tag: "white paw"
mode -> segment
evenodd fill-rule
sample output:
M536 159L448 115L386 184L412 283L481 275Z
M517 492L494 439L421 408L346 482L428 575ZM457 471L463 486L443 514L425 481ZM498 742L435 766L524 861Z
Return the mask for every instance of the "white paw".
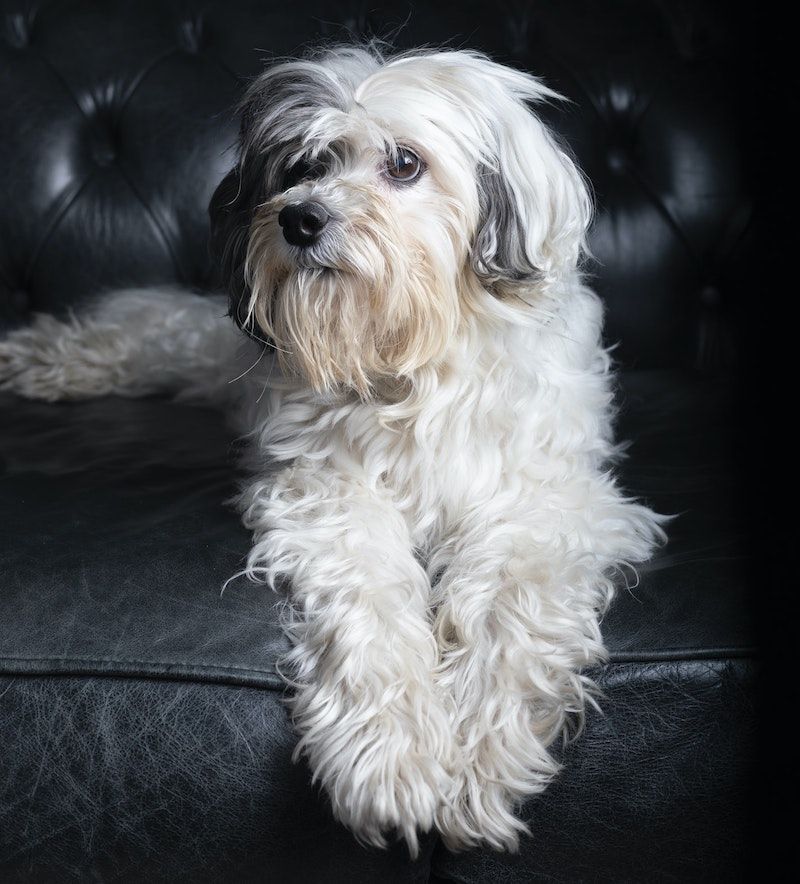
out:
M453 788L447 769L452 765L449 756L453 743L446 716L438 716L434 710L412 710L404 703L385 705L381 708L352 706L348 709L337 702L329 704L317 693L313 713L308 706L294 720L303 735L295 753L307 755L315 780L321 781L330 799L334 816L352 831L360 842L385 848L388 835L396 835L405 840L412 858L419 854L418 834L432 829L442 797Z
M524 800L529 796L543 792L559 770L559 765L546 750L561 725L553 726L553 721L559 723L563 717L560 703L548 704L545 700L532 701L528 698L520 698L519 693L494 690L473 715L456 725L463 751L461 763L454 773L451 790L441 803L436 822L444 843L450 850L462 850L485 845L495 850L515 852L518 848L520 834L528 834L528 828L517 815ZM552 705L559 711L551 716L547 705Z
M406 841L412 858L419 854L418 835L429 831L433 825L442 794L448 787L447 774L437 760L417 753L406 746L380 747L380 738L359 736L354 742L337 776L328 786L335 817L352 831L360 841L374 846L386 847L386 834L396 834Z
M520 797L501 784L485 778L476 769L463 773L457 780L455 786L439 807L436 819L436 825L447 848L452 851L466 850L479 846L487 846L495 850L514 852L518 849L520 835L529 833L527 826L516 816Z

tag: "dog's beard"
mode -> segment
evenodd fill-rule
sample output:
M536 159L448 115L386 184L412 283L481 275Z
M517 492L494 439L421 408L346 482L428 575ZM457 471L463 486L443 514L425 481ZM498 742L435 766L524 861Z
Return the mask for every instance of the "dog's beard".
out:
M460 319L456 286L446 270L420 242L406 240L387 212L373 210L349 221L346 230L334 247L305 253L297 260L276 260L278 232L273 213L253 223L248 258L251 295L249 318L274 342L284 373L301 376L321 393L348 387L364 398L407 386L418 369L435 362L444 354Z

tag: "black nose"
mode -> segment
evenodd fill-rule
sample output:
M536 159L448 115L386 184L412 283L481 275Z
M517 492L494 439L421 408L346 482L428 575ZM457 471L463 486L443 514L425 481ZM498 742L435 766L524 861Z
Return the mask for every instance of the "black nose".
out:
M278 221L283 230L284 237L290 244L298 246L308 246L318 239L329 218L329 214L321 204L314 202L304 202L298 204L288 205L281 210L278 216Z

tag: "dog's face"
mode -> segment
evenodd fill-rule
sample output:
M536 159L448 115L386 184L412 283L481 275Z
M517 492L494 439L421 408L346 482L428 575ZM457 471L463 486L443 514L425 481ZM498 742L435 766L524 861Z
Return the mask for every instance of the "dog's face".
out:
M523 292L529 304L576 266L591 208L580 174L528 106L554 95L536 79L467 52L423 52L383 59L374 51L344 47L306 60L281 64L266 71L251 87L244 102L240 161L219 187L211 202L212 244L229 284L232 315L246 331L273 342L286 371L300 374L319 391L347 387L366 397L375 385L412 381L419 370L439 363L464 322L481 322L497 304Z

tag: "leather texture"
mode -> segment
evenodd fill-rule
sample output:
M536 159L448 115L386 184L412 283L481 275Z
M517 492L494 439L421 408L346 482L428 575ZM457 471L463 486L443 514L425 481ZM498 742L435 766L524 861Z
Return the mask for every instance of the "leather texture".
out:
M308 784L309 770L291 763L293 742L278 692L201 683L64 676L58 679L0 677L4 735L13 735L16 751L5 755L3 812L0 830L0 866L3 882L110 881L252 881L285 882L425 882L432 844L429 837L417 862L410 862L398 846L386 852L362 849L345 829L334 822L325 804Z
M373 6L357 0L316 0L291 6L257 0L64 0L58 3L0 0L0 332L40 311L63 312L114 285L178 283L204 290L219 286L208 249L207 201L230 164L237 127L233 106L266 57L288 54L319 38L391 34L398 47L444 42L484 49L499 60L539 73L573 103L544 110L593 183L598 209L591 235L593 282L608 306L607 333L625 370L620 393L620 436L634 442L621 468L624 486L674 518L668 545L618 597L603 625L611 661L596 673L605 695L581 738L563 750L564 772L548 792L521 809L534 831L515 857L477 850L453 856L430 836L420 859L361 848L334 820L304 765L291 764L292 736L274 663L283 646L273 595L243 580L221 586L240 567L249 539L226 501L236 490L235 442L217 414L156 398L45 405L0 395L0 879L11 881L463 882L734 881L742 877L749 841L758 664L749 576L750 529L742 442L750 432L741 404L743 318L754 275L753 154L745 132L751 87L741 25L726 4L649 0L504 0L491 6L472 0Z

